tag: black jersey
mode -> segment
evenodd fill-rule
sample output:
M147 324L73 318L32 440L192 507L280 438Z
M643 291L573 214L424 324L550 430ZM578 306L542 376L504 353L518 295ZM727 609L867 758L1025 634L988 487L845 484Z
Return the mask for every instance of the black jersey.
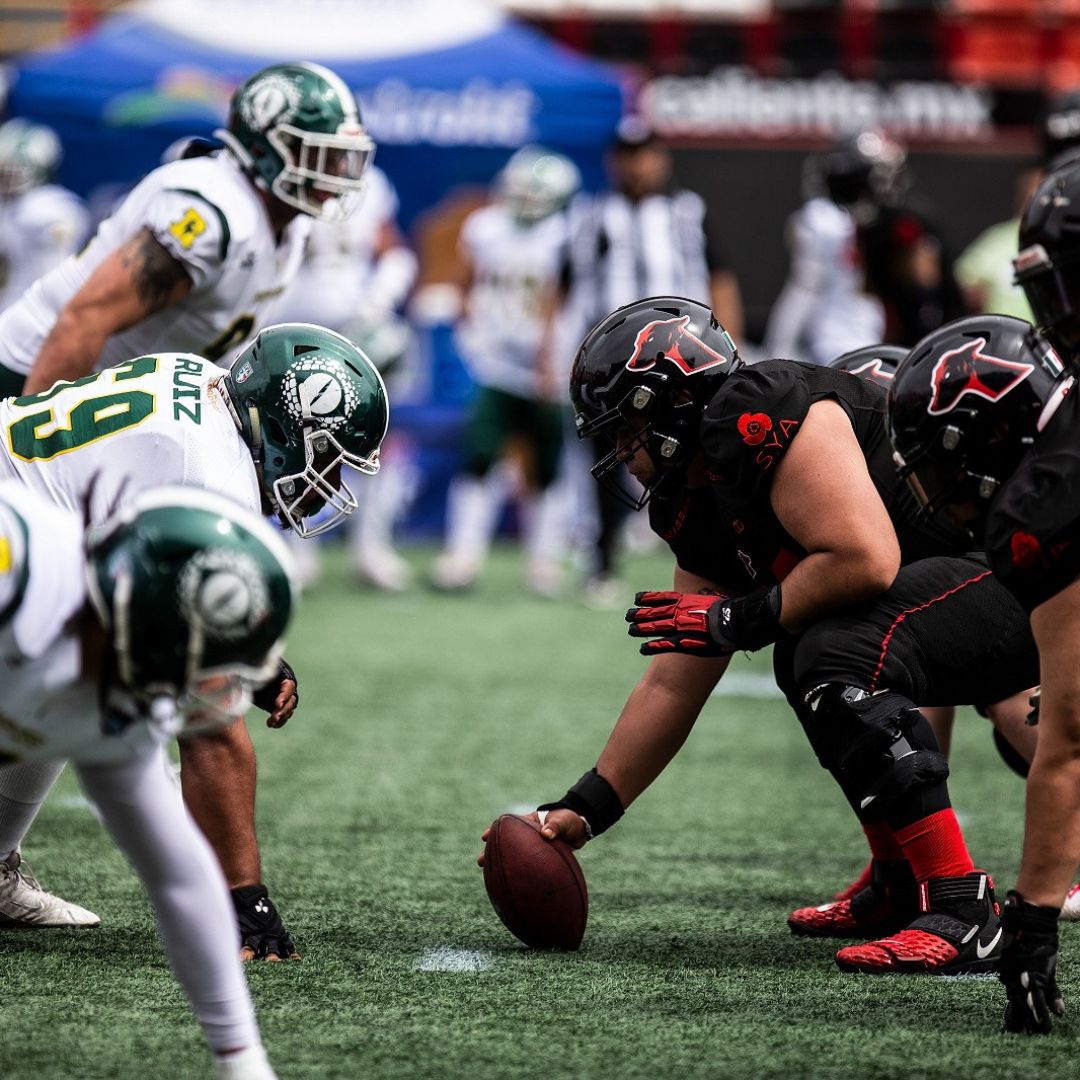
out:
M736 370L725 381L704 411L700 434L709 483L707 487L690 488L650 501L650 525L669 545L682 568L705 577L739 594L780 582L807 552L782 527L770 504L770 489L778 464L797 435L811 405L820 400L835 400L845 411L864 454L870 474L896 528L904 564L936 554L956 553L967 546L939 528L920 522L915 501L897 474L884 426L885 390L848 372L790 360L771 360Z
M1012 476L1005 482L992 503L986 529L987 548L995 573L1029 612L1080 578L1080 391L1073 387Z

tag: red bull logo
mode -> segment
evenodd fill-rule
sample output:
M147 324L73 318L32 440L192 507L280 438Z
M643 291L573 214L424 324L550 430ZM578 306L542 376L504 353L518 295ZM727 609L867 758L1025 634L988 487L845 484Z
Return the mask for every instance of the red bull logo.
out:
M689 314L665 320L655 320L645 325L636 335L634 352L625 366L632 371L645 371L653 368L659 359L668 359L677 365L686 376L719 367L730 362L733 357L718 352L705 343L702 339L687 329L690 319Z

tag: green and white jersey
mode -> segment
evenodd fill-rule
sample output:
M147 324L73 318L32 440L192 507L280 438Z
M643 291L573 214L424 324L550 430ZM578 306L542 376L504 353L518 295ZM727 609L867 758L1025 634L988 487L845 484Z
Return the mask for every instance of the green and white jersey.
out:
M50 184L34 188L22 195L0 200L0 262L3 266L3 284L0 288L0 312L11 305L37 280L78 250L89 229L89 215L82 201L73 193L59 186Z
M128 195L112 216L103 221L86 247L35 282L0 318L0 365L17 372L28 372L62 309L109 255L145 227L184 266L194 285L189 296L108 339L98 361L99 369L165 347L215 359L231 356L257 330L268 323L273 307L299 269L310 219L300 215L283 232L280 243L276 240L262 199L228 152L175 162L154 169Z
M82 519L14 480L0 481L0 672L4 693L0 709L0 765L17 761L70 758L80 763L118 763L149 752L171 737L177 718L164 701L154 720L126 720L135 713L132 703L122 695L103 707L96 679L85 676L81 640L75 617L87 601Z
M544 299L557 284L565 252L567 236L565 214L558 212L532 225L519 224L506 206L497 203L475 210L463 223L459 244L473 266L473 282L467 301L467 314L457 329L457 341L470 372L477 383L531 399L536 395L538 354L545 341Z
M69 383L59 383L44 393L0 400L0 478L16 479L57 505L97 523L103 521L119 503L148 488L174 483L218 492L256 512L260 509L259 486L252 457L217 385L225 370L200 357L177 352L141 357Z

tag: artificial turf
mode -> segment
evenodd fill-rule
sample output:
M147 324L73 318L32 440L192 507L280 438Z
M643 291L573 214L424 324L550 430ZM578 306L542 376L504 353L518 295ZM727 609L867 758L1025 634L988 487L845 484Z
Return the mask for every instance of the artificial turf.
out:
M784 920L792 906L825 899L861 868L864 845L851 815L783 703L768 694L768 657L758 656L731 670L746 696L715 696L680 756L615 829L580 854L590 890L590 920L583 948L572 954L530 953L505 932L486 900L476 860L482 828L501 812L555 798L592 763L644 662L625 633L621 612L593 612L573 597L549 603L519 591L517 555L500 550L475 594L381 596L352 587L339 551L329 550L322 582L305 598L288 653L302 680L302 709L283 731L269 731L251 717L260 757L259 820L265 878L304 954L303 963L248 966L263 1036L282 1079L314 1077L564 1080L670 1077L884 1078L1075 1077L1080 1023L1069 1016L1044 1040L999 1035L1003 991L994 979L843 976L831 961L837 943L791 937ZM102 914L103 926L94 931L0 932L0 1076L27 1078L184 1078L209 1076L209 1056L156 942L151 914L135 880L65 776L24 846L46 885ZM1001 896L1017 867L1022 825L1023 784L999 763L985 722L966 709L957 720L952 791L976 861L998 876ZM627 562L627 591L669 585L669 561L652 555ZM1080 1005L1080 933L1063 927L1062 987L1069 1003Z

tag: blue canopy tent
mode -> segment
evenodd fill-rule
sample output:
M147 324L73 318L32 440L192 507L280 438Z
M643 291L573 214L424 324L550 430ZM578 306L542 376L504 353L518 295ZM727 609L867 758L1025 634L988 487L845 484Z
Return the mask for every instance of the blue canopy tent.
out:
M359 95L364 122L377 144L376 161L392 179L399 195L404 228L460 184L486 184L516 148L537 141L570 155L580 167L587 187L597 187L603 180L603 155L622 112L622 87L609 69L561 49L536 32L507 20L491 4L460 0L146 0L123 9L89 35L61 47L20 58L7 110L51 125L61 137L66 152L59 181L83 195L125 188L158 164L163 150L182 135L209 135L224 122L231 93L249 74L274 61L313 60L334 69ZM412 529L438 529L446 480L457 464L463 401L470 387L445 324L435 324L420 336L432 379L423 401L394 409L395 428L414 437L417 462L427 481L411 516Z
M165 146L184 134L208 135L223 122L231 90L254 70L276 60L312 59L335 69L358 94L365 122L379 146L376 159L398 187L404 225L459 183L486 183L514 149L528 142L545 143L574 157L590 188L602 179L602 154L622 111L621 87L608 69L563 50L535 32L486 11L471 34L419 34L415 28L435 20L468 24L469 0L445 0L440 4L406 0L390 5L373 0L344 5L326 0L276 7L272 0L253 7L242 0L186 0L183 19L173 18L177 5L166 0L126 8L90 35L58 49L27 55L18 64L8 112L45 122L58 130L66 150L60 182L85 195L102 184L131 182L156 165ZM364 42L375 19L383 32L378 49L349 48L349 42ZM301 33L285 12L320 23L320 34ZM253 39L251 52L220 48L216 43ZM236 26L258 27L258 33L237 36ZM400 31L387 36L387 21ZM418 38L430 48L410 47Z

